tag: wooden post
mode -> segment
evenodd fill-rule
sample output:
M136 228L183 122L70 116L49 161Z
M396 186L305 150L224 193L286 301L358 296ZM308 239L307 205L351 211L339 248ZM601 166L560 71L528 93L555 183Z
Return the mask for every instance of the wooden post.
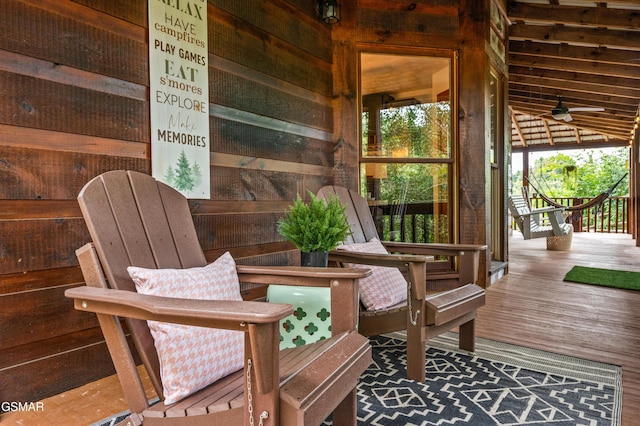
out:
M333 184L351 189L357 190L359 186L359 155L360 115L358 85L359 74L358 69L358 52L354 42L353 31L356 25L356 0L343 0L341 4L342 12L342 21L332 26L333 52L333 63L332 70L333 74L334 156Z
M461 46L459 64L459 151L458 151L460 191L458 196L460 216L460 241L465 243L484 244L490 245L490 216L489 212L490 202L490 129L488 105L489 59L485 51L485 36L488 26L489 0L460 0L460 26L461 38L464 42ZM486 288L490 259L489 250L481 255L478 284Z

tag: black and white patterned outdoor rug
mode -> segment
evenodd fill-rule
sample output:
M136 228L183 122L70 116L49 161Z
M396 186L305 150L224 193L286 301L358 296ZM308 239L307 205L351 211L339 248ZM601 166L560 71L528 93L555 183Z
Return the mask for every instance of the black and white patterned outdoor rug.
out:
M589 361L478 338L475 353L458 350L456 333L448 333L428 342L426 382L423 384L405 379L406 356L404 352L405 338L404 332L371 338L374 362L361 378L358 390L359 399L358 412L359 424L374 425L512 425L619 425L621 405L621 367Z
M622 390L620 367L556 354L479 338L476 339L476 351L471 353L457 349L458 334L446 333L428 342L427 361L427 378L425 384L406 380L405 333L401 332L370 338L373 349L373 362L361 378L358 388L358 425L404 426L461 425L486 426L528 425L577 426L619 426ZM102 426L113 425L126 416L121 414L94 424Z

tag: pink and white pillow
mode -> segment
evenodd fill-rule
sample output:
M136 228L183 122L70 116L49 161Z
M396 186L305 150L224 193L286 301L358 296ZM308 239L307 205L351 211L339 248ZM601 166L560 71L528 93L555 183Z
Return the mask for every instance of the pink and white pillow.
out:
M165 404L172 404L243 367L244 361L244 337L243 332L147 321L159 356L164 399ZM235 261L228 252L207 266L187 269L149 269L131 266L126 269L141 294L190 299L242 301Z
M359 280L360 299L367 310L376 310L383 309L401 302L407 300L407 283L402 274L397 268L371 265L352 264L348 264L344 266L369 268L372 271L370 276ZM374 238L370 241L365 243L358 243L339 246L337 249L352 252L358 252L374 254L387 254L387 251L379 240Z

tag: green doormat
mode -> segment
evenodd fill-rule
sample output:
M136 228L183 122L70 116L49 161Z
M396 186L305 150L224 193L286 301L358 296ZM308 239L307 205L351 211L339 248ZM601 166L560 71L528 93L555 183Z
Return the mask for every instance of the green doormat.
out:
M623 289L636 290L640 290L640 273L634 272L615 270L595 268L578 266L574 266L564 277L564 281L581 283L604 286Z

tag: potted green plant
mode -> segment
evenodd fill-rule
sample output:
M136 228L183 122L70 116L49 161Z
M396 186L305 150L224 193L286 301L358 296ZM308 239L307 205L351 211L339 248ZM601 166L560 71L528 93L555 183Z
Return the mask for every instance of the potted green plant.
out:
M345 208L339 201L337 197L332 196L328 203L318 198L309 191L310 201L306 204L299 195L294 203L285 214L284 218L280 219L278 223L278 232L287 240L293 243L301 252L301 266L326 266L328 252L336 247L345 240L349 232L349 226L345 212Z
M328 252L343 242L349 233L349 227L344 207L335 196L327 203L309 191L310 201L306 204L299 195L293 205L291 205L283 218L278 221L277 231L287 240L292 242L301 252L301 266L327 266ZM331 337L331 301L329 288L296 286L271 285L267 288L267 300L271 302L288 303L294 305L295 313L281 320L280 331L280 349L293 347Z

